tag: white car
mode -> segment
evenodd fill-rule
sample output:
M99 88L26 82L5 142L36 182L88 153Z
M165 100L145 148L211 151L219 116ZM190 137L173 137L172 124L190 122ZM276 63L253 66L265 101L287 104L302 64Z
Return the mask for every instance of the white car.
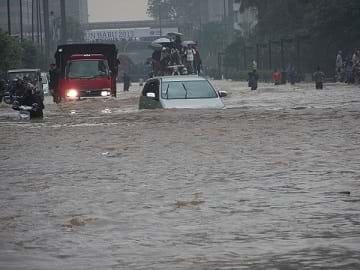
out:
M216 91L209 81L203 77L193 76L165 76L163 77L158 77L150 79L147 81L142 92L139 103L139 109L203 109L207 108L220 109L225 108L221 98L226 96L226 92L222 91Z
M43 89L44 95L48 95L50 94L49 87L49 83L48 74L46 72L42 72L41 74Z

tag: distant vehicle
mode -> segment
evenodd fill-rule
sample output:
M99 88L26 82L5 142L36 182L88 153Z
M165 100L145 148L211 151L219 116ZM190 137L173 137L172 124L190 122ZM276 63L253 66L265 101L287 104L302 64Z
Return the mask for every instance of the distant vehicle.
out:
M57 88L57 92L61 100L72 99L79 99L82 97L116 97L116 80L118 72L118 67L117 50L115 44L99 44L71 44L58 46L55 56L57 68L59 73Z
M42 72L41 74L43 89L44 95L49 95L49 83L48 74L46 72Z
M16 98L12 93L11 95L11 90L12 82L18 79L24 80L26 82L31 84L35 89L35 93L40 97L43 102L44 98L44 94L42 81L41 72L39 69L15 69L13 70L8 70L7 75L7 79L9 83L3 97L4 102L7 104L12 104Z
M226 92L222 91L216 91L209 81L203 77L193 76L165 76L163 77L157 77L150 79L146 82L141 95L139 103L139 109L194 109L209 108L220 109L225 108L221 98L226 96Z
M40 96L41 96L42 100L44 99L44 92L43 88L41 72L40 69L16 69L12 70L8 70L7 74L7 78L9 82L10 82L16 79L21 79L27 82L32 84L36 89L36 93Z

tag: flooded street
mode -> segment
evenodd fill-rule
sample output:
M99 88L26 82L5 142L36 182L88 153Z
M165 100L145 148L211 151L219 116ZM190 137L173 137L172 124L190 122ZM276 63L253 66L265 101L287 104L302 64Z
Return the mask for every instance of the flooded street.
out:
M91 100L55 105L47 98L44 121L24 122L17 120L17 113L4 104L0 104L0 206L0 269L34 270L63 269L162 269L214 270L220 269L360 269L360 87L337 84L327 85L323 91L317 91L312 84L275 87L269 84L260 84L259 90L251 92L243 82L215 81L215 86L230 93L224 100L226 110L177 110L137 111L139 86L133 86L130 93L120 93L117 100Z

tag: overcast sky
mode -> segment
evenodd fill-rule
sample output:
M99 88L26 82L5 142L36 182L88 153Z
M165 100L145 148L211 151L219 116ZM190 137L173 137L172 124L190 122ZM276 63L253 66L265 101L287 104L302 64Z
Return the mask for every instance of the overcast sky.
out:
M134 20L138 20L151 19L146 15L147 5L147 0L88 0L88 6L90 15L89 20L90 22L109 21L119 21Z

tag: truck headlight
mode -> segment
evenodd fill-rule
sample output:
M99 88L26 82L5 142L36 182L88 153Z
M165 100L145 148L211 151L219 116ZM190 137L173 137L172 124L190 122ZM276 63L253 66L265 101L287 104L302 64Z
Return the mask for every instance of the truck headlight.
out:
M109 88L104 88L106 89L102 89L101 94L102 97L106 97L111 95L111 89Z
M71 98L75 98L78 97L78 91L75 89L69 89L67 92L67 97Z

